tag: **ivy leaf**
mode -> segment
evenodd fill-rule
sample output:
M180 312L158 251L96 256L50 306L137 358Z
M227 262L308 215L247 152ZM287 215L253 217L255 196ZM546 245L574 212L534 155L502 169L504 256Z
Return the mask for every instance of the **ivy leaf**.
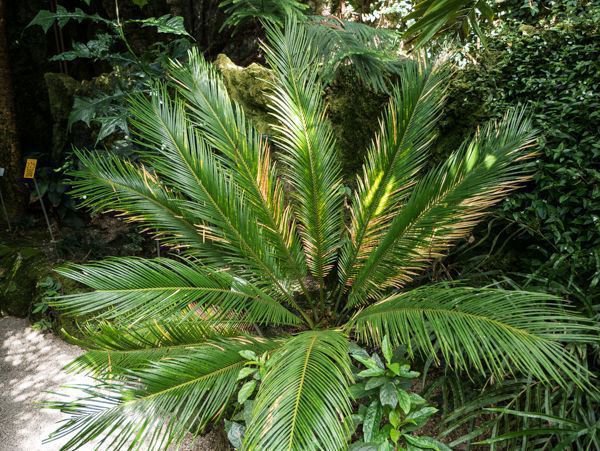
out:
M237 399L239 404L243 404L252 394L254 391L256 386L256 382L255 380L251 380L251 381L246 382L242 387L238 393L238 395Z
M380 401L383 406L388 405L394 408L398 405L398 396L397 391L395 387L392 383L388 382L381 387L380 392Z
M365 414L365 417L363 423L363 438L365 442L369 442L373 436L377 434L381 420L382 411L381 406L378 400L373 400L369 406Z

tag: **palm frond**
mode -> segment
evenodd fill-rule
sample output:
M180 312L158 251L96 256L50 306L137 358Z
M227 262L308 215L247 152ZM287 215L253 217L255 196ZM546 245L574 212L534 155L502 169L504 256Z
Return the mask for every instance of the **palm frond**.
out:
M292 17L296 20L300 20L309 6L297 0L222 0L219 5L228 17L223 25L237 26L250 20L259 20L279 25L283 25L286 18Z
M272 162L268 144L246 117L242 108L230 98L221 78L213 66L205 61L198 51L195 49L189 52L188 60L185 64L173 63L171 76L178 90L186 100L192 121L209 144L223 153L223 162L230 170L246 201L253 205L257 220L264 229L265 237L277 250L279 259L295 278L302 280L307 271L303 254L300 247L295 225L290 209L285 200L283 186L279 178L276 164ZM148 100L144 98L141 109L161 110L160 100L154 99L151 106Z
M108 319L123 324L143 323L152 319L171 316L190 308L190 315L198 314L207 319L221 319L234 313L242 321L259 323L296 324L302 321L263 290L247 281L231 275L226 272L169 259L114 258L83 265L71 264L57 270L60 274L96 290L63 296L52 301L52 305L69 315L87 315L94 314L97 319Z
M589 373L564 347L564 343L598 342L598 330L591 321L577 315L558 299L550 295L540 293L483 288L431 286L416 289L385 299L359 312L352 321L353 326L361 339L373 343L381 343L383 336L388 335L395 344L406 344L411 352L416 351L427 356L441 356L447 364L460 371L474 371L484 375L491 374L499 380L519 373L530 374L545 383L553 383L564 386L573 381L581 388L590 390Z
M348 343L343 334L337 331L313 331L300 334L288 340L280 349L273 353L269 365L269 369L262 383L256 399L251 421L246 433L244 446L249 449L297 450L312 449L344 449L350 433L346 420L350 412L349 384L352 378L348 353Z
M132 100L136 129L147 148L145 158L151 162L154 168L170 186L189 197L185 205L188 212L207 225L208 234L224 252L230 264L234 264L238 272L260 283L274 286L291 306L301 311L294 299L287 275L283 269L273 246L265 236L269 230L256 221L262 210L254 203L246 202L244 190L240 188L237 180L224 163L222 158L211 149L200 134L190 123L185 113L184 105L177 99L171 100L164 89L159 89L153 101L145 101L142 97Z
M400 36L395 30L380 29L361 23L343 20L333 17L324 17L316 16L307 25L311 42L317 50L321 67L320 71L323 82L327 84L333 80L340 66L351 64L359 80L375 92L390 92L391 80L402 72L402 67L409 61L399 53L401 44Z
M352 284L354 276L360 264L364 262L387 230L394 216L406 199L416 181L416 177L425 162L430 144L435 137L436 127L445 98L449 72L440 60L432 64L422 61L415 64L406 64L400 73L399 83L394 92L384 116L380 123L380 130L369 150L362 174L357 181L357 188L351 209L352 217L349 234L351 239L343 247L340 257L340 285Z
M116 211L129 220L145 227L165 244L190 250L209 263L219 265L223 263L222 254L206 238L205 230L183 205L183 199L176 193L164 186L155 174L143 166L137 165L111 154L101 155L97 153L77 151L77 156L83 168L71 174L76 178L72 181L73 188L71 195L81 198L81 206L90 208L94 212Z
M475 32L481 40L485 42L485 36L480 29L479 21L484 19L491 23L493 19L493 12L489 5L487 0L420 0L415 4L413 12L406 16L405 20L412 20L416 22L406 30L403 36L404 40L410 43L416 48L421 48L434 38L444 34L453 34L465 40L471 31Z
M260 355L279 346L277 342L253 338L240 337L209 341L183 355L165 359L138 370L127 379L98 385L76 387L83 391L81 399L50 402L47 406L70 414L70 418L54 433L50 436L50 440L78 433L63 446L64 450L73 450L93 440L100 449L112 449L161 450L180 443L188 431L198 432L210 421L221 415L237 386L237 376L246 361L238 352L244 350L252 350Z
M113 378L117 375L128 374L129 371L141 368L153 362L166 358L185 354L211 339L239 335L249 328L237 322L217 321L205 320L196 315L192 316L183 313L170 318L150 321L139 325L119 325L106 321L86 323L80 327L83 338L69 337L78 345L87 351L64 367L69 372L91 374L95 376L109 377Z
M504 198L507 193L515 189L528 179L529 167L523 163L532 154L524 149L532 145L535 134L532 130L529 119L525 117L524 110L511 110L500 122L490 122L471 140L467 140L459 150L451 155L446 162L428 173L413 189L409 198L401 210L397 213L388 229L357 273L347 305L351 306L365 302L367 298L379 296L391 287L402 287L432 259L441 256L446 249L459 239L466 236L474 226L485 214L488 208Z
M341 170L331 125L326 118L320 85L315 68L317 62L316 55L305 28L289 20L284 29L268 27L268 45L265 50L268 62L277 75L271 102L272 113L279 122L277 141L282 150L280 157L286 180L292 188L295 218L298 224L309 268L323 288L323 281L335 262L342 223L341 208L343 200Z

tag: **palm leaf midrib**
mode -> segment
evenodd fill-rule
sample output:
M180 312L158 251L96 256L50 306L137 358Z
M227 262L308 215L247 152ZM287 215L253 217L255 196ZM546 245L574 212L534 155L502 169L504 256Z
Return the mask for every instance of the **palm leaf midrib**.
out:
M414 121L419 104L423 97L425 89L428 85L429 79L423 85L422 89L419 92L419 100L416 101L408 122L401 139L401 142L397 144L397 148L384 171L385 176L377 188L373 200L370 204L365 215L360 219L364 220L364 225L360 230L359 234L353 245L351 257L343 282L341 283L342 287L341 291L345 291L344 287L349 278L357 256L360 251L364 237L369 229L369 224L375 211L377 210L378 202L376 199L380 198L381 193L385 188L387 180L389 180L394 164L404 148L405 141L407 133ZM394 120L394 130L398 126ZM394 117L397 117L394 110Z
M312 350L317 339L316 335L311 338L310 344L307 349L305 358L301 373L298 390L295 401L294 405L293 414L291 422L290 437L288 443L288 450L292 450L294 435L299 408L300 401L304 384L306 374L308 366L308 363Z
M359 314L355 319L355 321L367 318L370 316L384 315L393 312L418 312L439 314L441 309L445 313L453 316L470 317L482 322L490 323L495 325L500 329L506 329L517 334L528 338L533 341L541 341L556 344L556 341L540 336L532 334L531 332L489 317L450 308L439 309L435 309L423 307L404 307L398 306L383 312L375 312L369 313L368 310L363 310L364 315ZM373 307L382 307L383 303L378 305L376 303Z

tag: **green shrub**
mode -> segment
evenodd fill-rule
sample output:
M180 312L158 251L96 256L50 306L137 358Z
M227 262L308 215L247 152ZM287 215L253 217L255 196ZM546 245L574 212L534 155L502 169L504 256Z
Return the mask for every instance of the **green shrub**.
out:
M514 104L527 104L533 111L534 126L541 132L539 151L534 179L527 190L513 195L502 205L501 214L507 221L515 221L522 229L521 239L526 242L515 241L507 246L518 251L518 267L505 268L535 274L537 278L566 286L569 292L584 291L583 301L589 306L597 299L600 276L600 144L597 139L600 122L599 104L600 66L598 39L600 8L594 7L579 15L574 12L548 15L535 26L507 20L476 64L469 64L459 75L453 85L451 98L442 132L441 149L458 140L475 125Z

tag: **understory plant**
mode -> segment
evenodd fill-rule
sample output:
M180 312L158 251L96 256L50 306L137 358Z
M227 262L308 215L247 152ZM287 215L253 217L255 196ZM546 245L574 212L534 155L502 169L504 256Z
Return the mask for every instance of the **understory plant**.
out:
M525 181L535 135L523 110L508 111L502 119L485 125L432 171L422 173L445 99L450 72L442 61L407 60L352 193L342 184L341 167L322 96L317 55L304 28L290 21L283 29L270 25L265 52L274 77L270 99L276 134L268 138L258 133L237 104L231 100L216 70L193 50L187 63L173 63L168 86L156 84L151 96L139 95L131 101L130 123L144 149L136 163L108 154L80 152L83 169L76 174L75 193L94 211L115 211L144 227L173 250L167 259L116 258L62 268L58 272L94 290L57 298L52 305L71 315L86 315L86 353L73 362L69 369L95 374L97 384L84 387L82 397L52 403L71 416L52 437L71 435L64 449L74 449L92 440L101 448L164 449L220 419L238 392L240 371L248 361L239 351L249 351L268 360L249 413L242 448L267 450L346 449L351 438L353 368L349 351L350 340L376 348L387 335L390 347L405 345L408 357L421 356L460 372L484 375L497 380L524 373L544 383L573 384L590 390L588 374L562 345L593 340L588 321L574 314L560 299L541 293L440 284L411 287L412 278L470 231L490 207Z

